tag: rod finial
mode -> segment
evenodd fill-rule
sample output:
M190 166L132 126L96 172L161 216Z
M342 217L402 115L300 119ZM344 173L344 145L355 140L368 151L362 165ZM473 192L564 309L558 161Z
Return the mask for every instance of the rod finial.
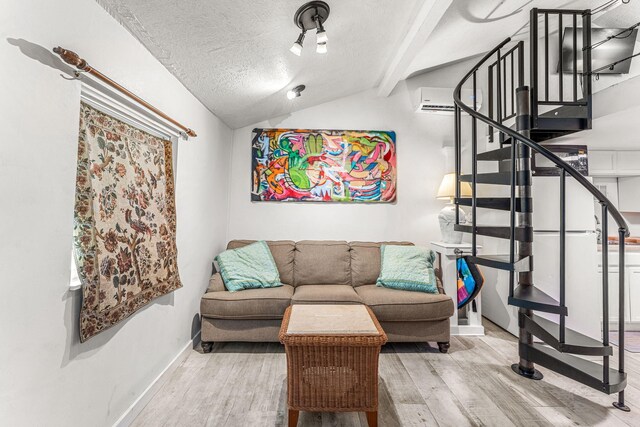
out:
M197 137L197 136L196 132L191 129L186 129L185 133L191 137Z
M80 70L86 71L90 68L85 60L79 57L79 55L72 51L63 48L59 46L53 48L53 52L57 54L68 64L74 66Z

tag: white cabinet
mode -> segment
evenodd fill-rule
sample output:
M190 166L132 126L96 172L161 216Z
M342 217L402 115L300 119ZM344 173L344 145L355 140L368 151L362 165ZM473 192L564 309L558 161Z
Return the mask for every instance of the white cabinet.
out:
M640 212L640 177L628 177L624 178L620 177L618 181L619 210L622 212Z
M457 258L461 255L469 255L471 252L471 245L467 243L456 244L440 242L431 242L431 248L438 253L441 268L443 285L446 294L453 298L454 304L457 304ZM484 335L484 328L482 324L481 302L479 294L476 298L476 305L477 311L473 311L470 304L460 310L455 309L450 321L450 331L451 335ZM481 245L476 248L481 249Z
M640 151L616 151L616 169L619 174L623 176L628 174L635 175L640 175Z
M559 177L546 177L533 177L532 195L534 202L533 226L535 231L558 231L560 227L560 196ZM574 179L566 179L566 223L567 231L595 231L595 214L593 196L587 191Z
M631 267L627 269L628 274L629 292L628 299L630 303L630 317L631 321L636 322L640 322L640 267Z
M589 171L590 176L608 176L613 174L616 166L616 152L612 151L588 151Z
M567 327L593 338L599 338L601 329L600 320L602 314L602 282L597 279L597 267L598 263L597 240L595 233L567 233L566 240L566 302L569 312L566 322ZM533 279L536 286L542 291L559 300L559 282L560 260L559 233L534 232L534 239L533 252L534 266ZM594 312L601 315L594 316Z
M595 151L591 150L588 155L589 157L589 176L640 176L640 150L609 151L607 150L600 151L600 150Z
M619 287L619 268L610 266L609 271L608 293L609 297L609 321L616 324L619 320L619 295L618 291ZM625 322L629 322L631 318L630 311L630 302L631 298L629 294L629 274L625 274ZM599 283L602 284L602 269L600 266L598 272ZM602 302L601 291L599 301ZM640 274L640 268L637 268L637 269ZM627 271L631 268L628 268L624 271ZM640 286L640 276L639 279L638 277Z

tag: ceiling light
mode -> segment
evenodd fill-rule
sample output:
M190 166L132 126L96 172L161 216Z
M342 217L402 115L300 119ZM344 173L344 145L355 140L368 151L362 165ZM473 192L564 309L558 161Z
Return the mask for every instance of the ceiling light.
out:
M327 53L326 44L328 40L327 34L323 26L329 15L329 5L323 1L309 1L299 8L296 12L294 18L294 22L302 31L301 35L302 39L299 37L290 50L295 54L300 56L302 49L302 40L306 31L312 30L316 30L317 46L316 53Z
M290 50L293 53L298 56L300 56L302 51L304 38L305 36L305 31L303 30L300 34L298 38L291 47Z
M328 41L328 37L325 30L324 29L322 22L319 16L317 14L314 18L316 25L317 33L316 31L317 40L317 44L320 44L325 43Z
M287 98L291 100L297 97L301 96L301 92L305 89L305 85L300 85L295 87L287 92Z
M326 31L322 30L317 32L317 42L318 44L322 43L326 43L328 41L328 37L327 36Z

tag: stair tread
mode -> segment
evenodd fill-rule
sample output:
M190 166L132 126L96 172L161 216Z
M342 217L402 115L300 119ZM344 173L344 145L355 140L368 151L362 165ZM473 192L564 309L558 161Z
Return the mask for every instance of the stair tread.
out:
M477 159L480 161L494 161L511 159L511 147L506 147L498 149L489 151L477 154Z
M604 370L601 364L597 363L566 353L562 353L548 346L538 343L531 344L521 344L521 352L523 346L527 353L526 355L527 359L547 368L607 394L616 393L624 389L627 382L627 373L621 373L616 369L609 368L609 380L608 384L604 384Z
M489 173L478 173L476 176L476 182L480 184L509 185L511 184L511 172L491 172ZM516 185L529 185L530 183L529 175L524 171L520 171L516 173ZM460 181L467 182L473 182L473 175L469 174L460 175Z
M560 306L559 301L544 292L535 286L527 285L519 285L514 290L513 297L509 297L508 304L524 308L558 314L567 316L567 307Z
M509 255L483 255L471 256L466 257L469 262L476 264L498 269L509 271L520 271L518 272L530 271L531 267L531 257L524 257L520 258L516 257L514 263L511 264ZM527 266L527 261L529 262Z
M481 225L476 225L476 234L497 238L510 239L510 226ZM529 226L517 226L515 229L515 240L529 242L533 241L533 228ZM454 224L454 230L462 232L471 233L473 232L473 225L469 224Z
M586 106L562 105L554 109L543 113L537 117L550 118L554 118L558 119L563 118L586 119L588 112ZM582 99L580 101L584 102L586 100Z
M571 329L565 327L565 339L564 344L559 343L559 324L540 316L533 314L528 316L529 320L535 323L550 335L553 339L554 343L545 341L545 343L562 352L581 354L605 355L613 355L612 346L604 346L602 342ZM544 340L543 334L537 334L528 329L534 336Z
M510 197L478 197L476 200L478 208L502 210L510 211L511 201ZM532 205L532 198L516 198L516 212L530 212ZM472 206L472 198L458 198L457 202L464 206Z

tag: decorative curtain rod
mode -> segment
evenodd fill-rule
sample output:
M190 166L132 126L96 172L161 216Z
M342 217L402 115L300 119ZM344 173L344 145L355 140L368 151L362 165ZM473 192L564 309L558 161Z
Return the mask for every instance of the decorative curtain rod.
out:
M72 51L61 48L60 46L53 48L53 52L59 55L66 63L76 67L80 71L90 74L122 93L131 98L143 106L184 131L188 136L195 137L198 135L193 130L183 125L156 108L119 84L109 78L88 64L87 61L79 57L79 55Z

